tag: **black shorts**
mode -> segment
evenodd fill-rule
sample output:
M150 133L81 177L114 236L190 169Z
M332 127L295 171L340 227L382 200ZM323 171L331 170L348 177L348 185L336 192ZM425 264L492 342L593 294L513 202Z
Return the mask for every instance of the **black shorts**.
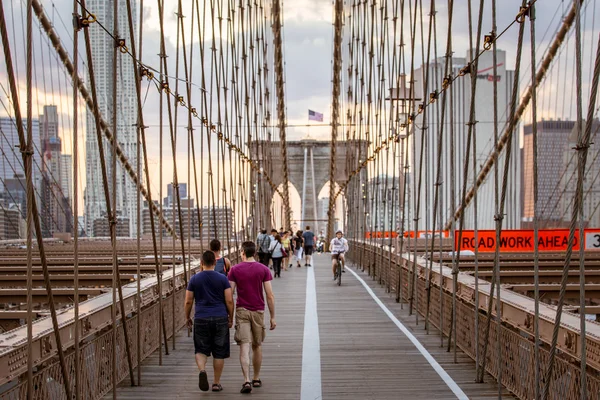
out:
M304 254L305 256L309 256L313 254L313 246L311 245L309 246L304 246Z
M340 253L338 254L332 254L332 259L335 260L339 259L340 254L341 255L343 259L343 254L345 253Z
M230 357L230 335L227 317L212 317L208 318L194 319L194 345L196 354L202 353L208 357L212 355L216 359L224 359Z

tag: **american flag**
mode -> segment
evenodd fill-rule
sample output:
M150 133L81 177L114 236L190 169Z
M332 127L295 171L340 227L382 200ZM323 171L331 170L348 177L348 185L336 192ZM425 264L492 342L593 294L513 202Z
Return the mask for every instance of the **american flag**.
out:
M321 113L316 112L309 109L308 112L308 117L309 121L311 120L316 121L323 122L323 114Z

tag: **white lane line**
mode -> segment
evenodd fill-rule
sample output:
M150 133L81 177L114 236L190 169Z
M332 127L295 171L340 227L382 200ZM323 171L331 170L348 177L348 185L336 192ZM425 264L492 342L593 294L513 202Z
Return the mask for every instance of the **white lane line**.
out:
M361 277L350 268L346 268L346 270L351 272L355 277L363 286L374 300L392 321L402 331L429 363L440 377L455 395L459 399L464 400L462 399L468 400L468 396L462 391L458 385L439 364L429 352L424 347L419 341L394 315L377 296Z
M322 399L321 366L319 329L318 321L316 289L314 267L307 269L306 298L302 359L301 394L301 400L317 400Z

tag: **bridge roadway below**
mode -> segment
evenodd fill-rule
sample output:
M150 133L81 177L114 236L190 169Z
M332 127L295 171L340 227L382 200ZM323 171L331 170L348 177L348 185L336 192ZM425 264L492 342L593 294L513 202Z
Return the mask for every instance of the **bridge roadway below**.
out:
M276 330L267 332L267 338L263 346L262 388L255 388L250 397L257 399L451 399L459 398L484 399L497 398L497 383L488 375L483 383L475 383L475 364L470 358L458 350L458 363L454 364L452 354L440 347L440 335L433 329L428 336L423 328L423 320L416 326L414 316L409 316L407 304L402 310L394 298L364 273L354 268L343 275L342 286L338 287L332 280L328 254L314 256L315 267L295 267L272 282L276 298ZM170 355L163 355L163 365L159 366L156 352L142 363L142 387L130 387L128 377L118 386L118 399L161 399L235 398L248 396L239 393L243 381L239 364L239 349L232 340L231 358L227 360L221 382L225 390L221 393L201 392L198 387L198 372L194 359L193 341L184 328L176 337L176 350L171 350L173 341L169 341ZM372 292L424 348L421 352L375 300L364 285L370 288ZM422 353L430 353L439 366L437 371ZM310 311L314 297L311 293L316 293L317 320ZM213 375L210 358L208 372L210 383ZM503 397L512 398L504 389ZM109 392L105 398L113 398Z

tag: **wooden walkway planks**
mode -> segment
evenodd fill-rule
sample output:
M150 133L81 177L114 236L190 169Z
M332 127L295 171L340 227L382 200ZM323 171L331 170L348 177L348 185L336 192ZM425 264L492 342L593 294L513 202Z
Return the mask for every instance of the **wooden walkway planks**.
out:
M365 289L351 273L344 274L342 286L338 287L332 280L328 255L316 255L314 259L321 351L322 399L452 399L456 397L421 354L372 299ZM274 280L273 284L276 296L277 330L268 332L264 348L264 359L261 377L265 386L252 392L252 397L259 399L300 399L301 384L303 335L307 268L295 268L291 271L282 273L283 278ZM177 336L177 348L168 356L163 356L163 366L158 366L158 357L155 353L143 363L142 387L128 387L125 381L118 389L118 399L156 399L241 398L239 391L242 381L238 358L238 347L232 343L232 357L227 360L222 381L225 390L221 393L200 392L198 388L198 373L193 356L193 343L184 330ZM427 336L422 324L415 326L414 317L409 317L406 305L402 311L399 304L364 273L358 273L401 322L407 326L470 398L479 399L497 398L497 387L495 383L474 384L474 363L465 355L459 352L459 364L452 363L452 355L441 348L439 336L433 331ZM209 382L213 372L209 369Z

